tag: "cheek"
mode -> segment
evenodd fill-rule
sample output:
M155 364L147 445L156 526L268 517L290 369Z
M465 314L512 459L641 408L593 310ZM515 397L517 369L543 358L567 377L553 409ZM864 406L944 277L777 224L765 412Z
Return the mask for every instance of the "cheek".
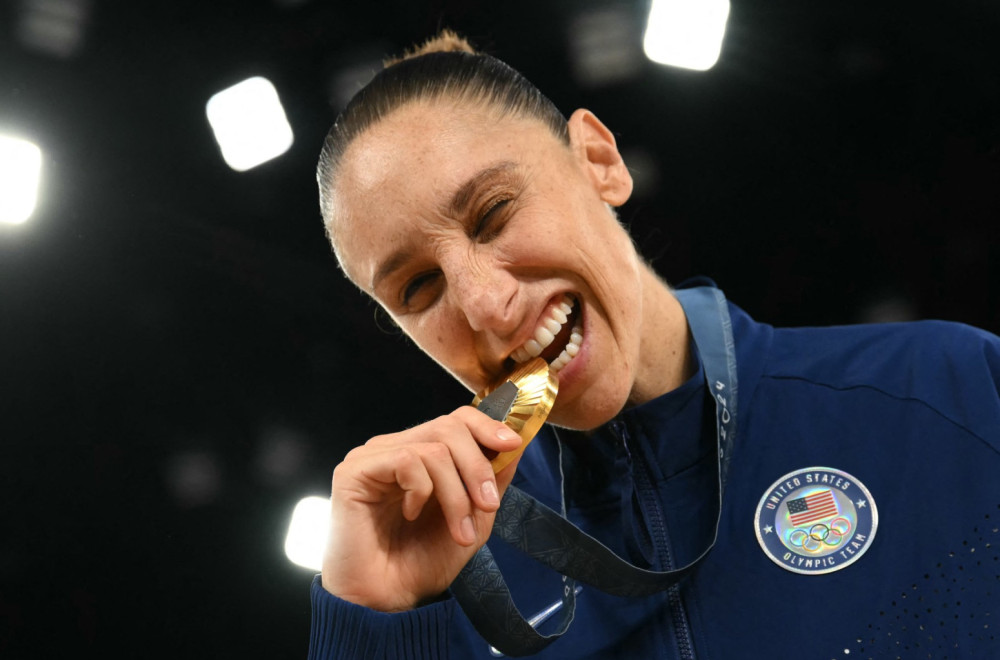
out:
M579 247L585 255L585 265L597 294L604 297L604 305L626 312L637 304L637 297L640 293L641 270L641 261L627 233L612 219L603 231L594 231L582 238L585 242Z
M398 321L400 327L421 350L436 362L459 379L469 367L467 363L470 356L474 354L467 331L463 331L462 325L445 313L444 306L431 312L423 314L418 320L408 320L404 318Z
M492 243L495 257L499 263L509 266L567 267L579 264L579 238L574 217L557 209L526 209L518 212L505 229Z

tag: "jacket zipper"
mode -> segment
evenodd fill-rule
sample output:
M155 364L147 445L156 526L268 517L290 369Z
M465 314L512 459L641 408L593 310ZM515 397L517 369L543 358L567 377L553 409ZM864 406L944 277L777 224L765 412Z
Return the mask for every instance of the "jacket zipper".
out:
M670 546L669 533L667 529L659 498L641 451L632 452L629 442L629 435L625 424L617 420L612 423L612 427L619 436L628 459L632 466L637 489L643 509L648 512L652 529L654 547L661 560L664 570L671 570L675 568ZM676 635L681 660L695 660L694 652L689 624L680 594L680 584L674 584L667 590L668 602Z

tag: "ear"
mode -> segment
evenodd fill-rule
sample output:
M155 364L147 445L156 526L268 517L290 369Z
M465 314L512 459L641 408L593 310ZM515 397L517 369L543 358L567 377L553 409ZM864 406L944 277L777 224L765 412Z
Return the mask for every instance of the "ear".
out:
M614 136L602 122L591 112L585 109L577 109L568 120L568 129L571 149L577 161L583 168L591 183L606 203L616 207L625 203L631 195L633 184L631 176L617 148Z

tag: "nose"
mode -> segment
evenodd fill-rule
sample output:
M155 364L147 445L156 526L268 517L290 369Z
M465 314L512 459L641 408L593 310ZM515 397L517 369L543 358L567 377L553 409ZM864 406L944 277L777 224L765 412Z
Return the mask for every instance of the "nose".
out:
M515 276L494 258L489 255L467 253L453 256L443 268L447 284L447 294L453 306L465 316L471 329L477 332L490 331L502 337L517 329L517 324L515 300L518 288L518 282Z

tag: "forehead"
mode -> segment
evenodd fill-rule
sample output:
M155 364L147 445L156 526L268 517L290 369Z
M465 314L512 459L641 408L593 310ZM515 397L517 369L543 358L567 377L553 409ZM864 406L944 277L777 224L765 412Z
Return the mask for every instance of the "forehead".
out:
M496 170L532 177L541 169L563 166L570 152L538 119L504 116L482 105L447 101L413 102L391 113L354 140L345 152L334 185L331 233L346 273L367 291L377 256L406 242L416 232L456 218L449 217L449 203L460 189L478 181L486 181L481 173Z

